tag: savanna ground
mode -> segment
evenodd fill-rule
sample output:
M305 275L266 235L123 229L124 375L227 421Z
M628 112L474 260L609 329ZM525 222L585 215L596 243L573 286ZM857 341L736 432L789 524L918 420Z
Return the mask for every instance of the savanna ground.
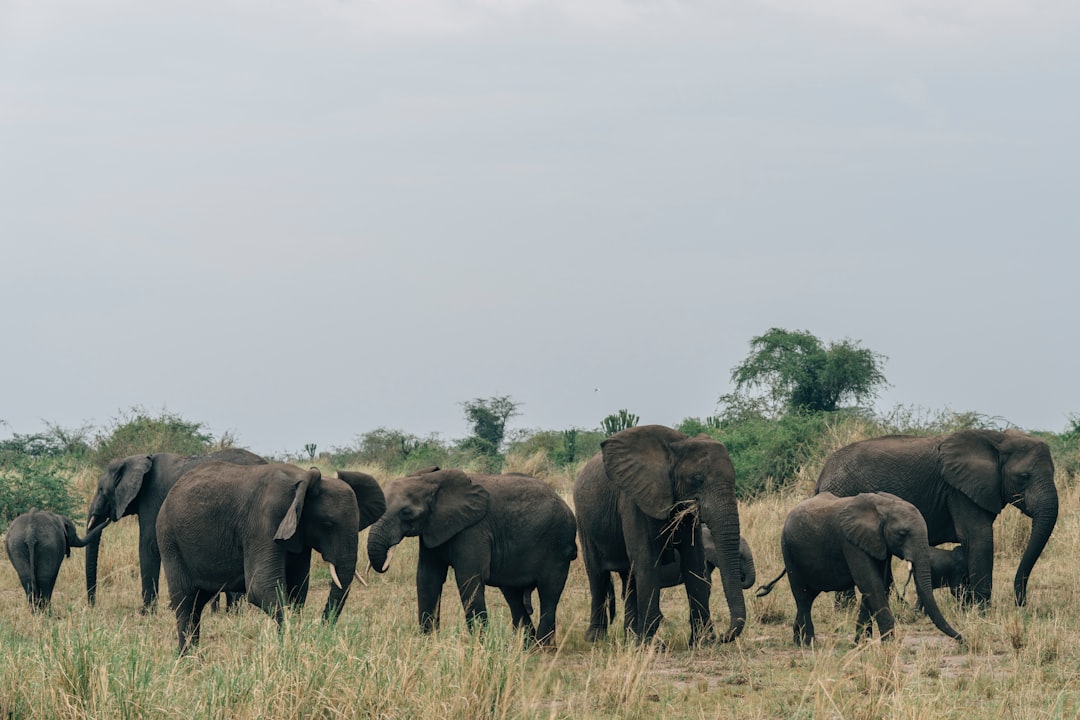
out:
M1033 574L1028 606L1017 609L1011 598L1012 577L1027 536L1028 520L1010 507L997 519L994 602L987 612L962 611L944 589L936 592L947 618L968 640L962 647L944 636L907 604L892 600L898 622L896 643L869 642L853 649L854 611L834 610L830 596L821 596L813 609L819 644L812 650L792 645L793 602L785 579L764 599L747 592L748 622L743 635L732 644L689 649L686 598L680 588L664 590L662 635L671 649L662 654L623 642L620 629L607 641L592 646L582 640L588 613L588 587L581 560L574 562L559 611L556 651L524 651L509 627L509 614L498 591L489 591L490 628L479 637L468 634L452 579L444 591L442 631L428 638L417 632L414 583L417 540L404 541L388 574L367 573L367 587L356 582L339 622L332 628L319 623L329 577L324 563L313 562L313 593L303 613L291 615L281 636L268 616L247 604L240 613L205 615L201 647L193 656L177 659L174 621L164 602L154 615L140 616L136 521L128 518L106 531L102 545L98 605L91 609L85 604L83 550L75 549L62 568L51 615L32 616L9 562L0 563L0 718L415 718L928 718L1021 718L1076 717L1080 712L1080 599L1076 566L1080 551L1079 491L1058 474L1062 510L1057 528ZM778 536L787 511L810 492L818 468L805 468L790 491L741 504L742 528L756 555L759 585L782 569ZM727 621L726 605L719 589L713 595L714 620L722 627ZM546 477L568 498L573 474ZM88 498L96 478L88 471L76 479ZM509 470L530 470L527 459L511 460ZM378 468L363 468L387 481Z

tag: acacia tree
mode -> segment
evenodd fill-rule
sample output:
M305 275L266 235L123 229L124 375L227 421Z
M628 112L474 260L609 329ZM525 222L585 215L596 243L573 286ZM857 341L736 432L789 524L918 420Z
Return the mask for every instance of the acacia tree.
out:
M732 370L731 378L735 385L735 392L721 397L719 402L731 408L743 408L749 404L762 407L768 413L836 411L845 400L857 404L875 397L879 388L888 384L881 369L887 357L859 346L858 341L844 340L826 345L809 332L773 328L765 333L752 339L750 356ZM755 390L761 390L761 395L752 395Z
M519 415L518 409L520 405L507 396L497 396L485 399L479 398L462 403L466 417L472 427L472 435L465 440L463 445L474 449L481 455L491 458L497 457L505 437L506 425L509 419Z

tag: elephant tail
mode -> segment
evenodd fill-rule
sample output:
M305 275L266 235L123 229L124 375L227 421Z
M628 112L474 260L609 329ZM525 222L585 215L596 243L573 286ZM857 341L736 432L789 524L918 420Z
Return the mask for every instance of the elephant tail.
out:
M36 565L36 538L31 536L26 541L28 556L31 589L34 597L37 597L38 591Z
M774 579L768 583L759 587L755 593L755 597L763 597L769 594L773 588L784 576L787 572L786 566L783 571Z

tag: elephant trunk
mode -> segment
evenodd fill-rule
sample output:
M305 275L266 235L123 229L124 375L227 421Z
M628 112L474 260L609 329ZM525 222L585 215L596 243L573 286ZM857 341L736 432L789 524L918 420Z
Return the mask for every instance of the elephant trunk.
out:
M87 595L88 604L93 607L96 601L98 556L100 547L100 531L86 544L85 559L85 571Z
M756 569L751 549L745 538L740 537L740 562L742 582L741 586L744 590L752 588L756 582Z
M740 554L740 532L738 511L733 490L713 503L703 504L701 509L703 522L710 528L716 547L722 584L730 615L730 624L721 638L721 642L729 642L737 638L742 631L746 620L746 609L743 594Z
M1058 500L1056 490L1049 494L1049 499L1044 499L1031 514L1032 518L1031 534L1020 562L1014 580L1014 589L1016 604L1022 607L1026 602L1028 580L1033 567L1040 556L1055 526L1058 514Z
M331 573L333 580L330 585L329 594L323 614L323 620L332 623L336 621L348 596L355 570L355 558L351 563L347 561L339 563L329 562Z
M912 564L917 596L925 612L939 630L946 635L962 642L962 636L948 623L936 602L933 593L929 555L929 546L915 550L907 556L911 559Z
M369 531L367 548L369 561L376 571L382 573L388 569L393 549L402 540L402 534L400 530L393 527L394 523L389 519L389 515L385 515L372 526Z

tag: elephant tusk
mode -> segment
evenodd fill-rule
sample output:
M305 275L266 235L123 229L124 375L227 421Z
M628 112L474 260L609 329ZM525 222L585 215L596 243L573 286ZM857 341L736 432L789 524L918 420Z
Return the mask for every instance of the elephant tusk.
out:
M359 570L354 570L354 576L360 583L366 587L368 584L364 577L360 574Z
M389 568L392 557L396 547L396 545L390 547L387 552L387 555L382 568L382 572L384 572Z
M332 563L329 563L329 569L334 583L339 589L343 589L342 584L337 574L335 567Z

